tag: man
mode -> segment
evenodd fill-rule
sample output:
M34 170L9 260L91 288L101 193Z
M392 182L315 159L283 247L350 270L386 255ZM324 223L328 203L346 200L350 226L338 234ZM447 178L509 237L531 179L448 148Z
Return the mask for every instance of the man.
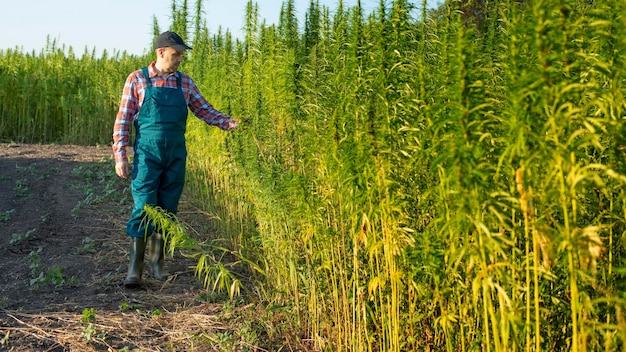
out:
M129 165L126 152L131 122L135 127L134 156L131 181L134 206L125 231L130 237L130 261L124 285L130 288L135 288L141 285L145 249L148 244L152 274L157 280L166 280L170 274L163 269L164 251L164 241L161 233L156 233L153 225L146 221L144 205L158 206L171 213L176 213L180 197L184 186L186 158L185 132L188 109L198 118L223 130L229 130L237 127L239 121L218 111L203 97L193 80L187 74L177 71L185 50L191 50L176 33L168 31L161 34L155 41L156 60L148 66L131 73L125 82L119 110L116 116L113 137L113 147L116 175L125 179L129 177Z

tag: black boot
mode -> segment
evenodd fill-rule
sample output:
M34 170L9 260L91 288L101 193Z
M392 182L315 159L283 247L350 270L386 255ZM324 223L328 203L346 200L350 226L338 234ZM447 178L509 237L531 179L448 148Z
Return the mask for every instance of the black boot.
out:
M170 274L164 270L163 266L164 262L164 239L160 233L155 233L148 238L149 244L149 255L152 272L154 278L158 280L163 281L167 280Z
M130 261L128 269L128 273L126 278L124 282L124 285L129 288L137 288L141 285L141 281L144 263L144 257L146 245L146 242L144 238L131 237L130 248L129 246Z

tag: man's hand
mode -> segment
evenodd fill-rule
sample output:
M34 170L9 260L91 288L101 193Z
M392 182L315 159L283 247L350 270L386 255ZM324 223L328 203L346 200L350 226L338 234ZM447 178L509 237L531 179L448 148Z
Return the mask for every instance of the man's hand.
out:
M120 161L115 164L116 175L117 174L120 178L127 179L129 175L129 165L128 161Z
M229 124L228 128L229 130L237 128L237 127L239 124L239 120L236 118L232 118L232 120Z

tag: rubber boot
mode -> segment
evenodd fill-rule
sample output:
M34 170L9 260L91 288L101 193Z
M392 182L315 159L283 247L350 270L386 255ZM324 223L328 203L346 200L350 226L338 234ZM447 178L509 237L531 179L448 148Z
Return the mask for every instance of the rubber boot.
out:
M129 288L138 288L141 284L141 280L143 271L145 250L146 246L146 240L143 238L131 237L130 248L129 246L130 261L128 269L128 273L126 278L124 282L124 285Z
M164 261L164 239L160 233L155 233L148 239L149 243L150 263L151 265L152 273L155 279L162 281L167 280L170 274L163 269Z

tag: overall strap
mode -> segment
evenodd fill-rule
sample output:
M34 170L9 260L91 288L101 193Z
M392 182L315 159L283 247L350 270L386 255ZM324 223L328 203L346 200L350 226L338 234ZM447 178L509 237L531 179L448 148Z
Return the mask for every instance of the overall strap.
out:
M146 82L146 86L147 88L151 88L152 87L151 83L151 79L150 79L148 70L147 66L142 68L142 72L145 78Z

